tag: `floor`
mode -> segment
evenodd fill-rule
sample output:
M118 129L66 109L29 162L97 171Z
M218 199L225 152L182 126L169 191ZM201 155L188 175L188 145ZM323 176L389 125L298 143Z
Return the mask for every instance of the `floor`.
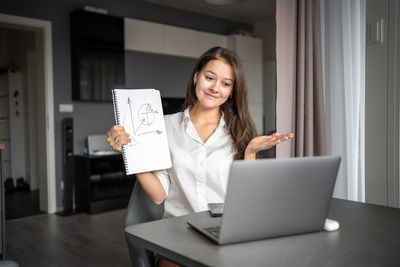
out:
M39 190L25 191L16 190L11 192L5 192L5 219L8 220L19 218L36 215L41 214L45 214L39 208Z
M130 266L129 254L127 248L124 233L124 222L126 209L122 209L93 215L88 215L83 213L69 216L64 216L44 214L23 218L6 221L6 259L13 260L23 267L36 266L48 267L81 266L111 266L115 267L124 266Z

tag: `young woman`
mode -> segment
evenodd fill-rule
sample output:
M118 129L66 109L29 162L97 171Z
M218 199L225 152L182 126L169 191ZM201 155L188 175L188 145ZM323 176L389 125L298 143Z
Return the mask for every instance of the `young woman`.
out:
M214 47L206 52L198 59L188 84L186 98L181 112L165 116L165 122L172 162L172 169L135 174L144 190L152 201L157 204L164 203L165 217L176 216L207 210L207 203L224 201L227 186L229 169L232 161L238 159L255 160L258 152L272 147L293 137L292 133L282 135L275 133L269 136L257 136L256 128L250 116L247 100L247 90L243 70L234 52L220 47ZM122 145L129 143L130 139L123 127L117 125L112 127L108 133L108 142L116 151L121 151Z

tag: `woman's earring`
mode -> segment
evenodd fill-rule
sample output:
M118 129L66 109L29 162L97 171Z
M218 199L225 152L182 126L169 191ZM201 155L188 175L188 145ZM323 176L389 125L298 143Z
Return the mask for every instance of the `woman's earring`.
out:
M232 93L229 97L229 99L232 99Z
M194 80L193 82L193 86L196 86L196 82Z

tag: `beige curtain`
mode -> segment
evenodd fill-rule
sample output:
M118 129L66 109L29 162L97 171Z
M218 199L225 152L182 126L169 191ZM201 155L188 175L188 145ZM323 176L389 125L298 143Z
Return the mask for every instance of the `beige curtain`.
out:
M276 22L277 84L277 98L276 115L277 131L281 133L294 132L295 137L292 141L280 144L277 148L277 157L297 157L319 155L325 155L325 132L322 79L321 35L320 30L320 0L276 0Z

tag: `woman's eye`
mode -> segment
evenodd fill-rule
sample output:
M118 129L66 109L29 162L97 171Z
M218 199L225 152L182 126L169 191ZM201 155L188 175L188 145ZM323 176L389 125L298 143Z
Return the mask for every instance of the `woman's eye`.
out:
M225 88L226 87L230 87L232 85L228 83L224 83Z
M213 80L213 77L207 76L206 75L206 79L209 80Z

